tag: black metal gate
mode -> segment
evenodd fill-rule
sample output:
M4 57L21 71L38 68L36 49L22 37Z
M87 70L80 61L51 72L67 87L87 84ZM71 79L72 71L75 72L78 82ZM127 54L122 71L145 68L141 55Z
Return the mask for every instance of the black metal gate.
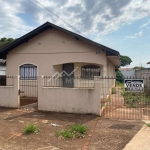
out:
M150 119L150 78L128 78L124 79L108 78L104 77L106 78L102 78L101 91L101 113L102 117L108 118L121 119L140 119L144 120Z
M20 95L20 101L21 105L25 105L29 103L29 104L37 101L38 97L38 90L37 73L37 66L30 64L25 64L21 66L20 67L20 91L19 89Z

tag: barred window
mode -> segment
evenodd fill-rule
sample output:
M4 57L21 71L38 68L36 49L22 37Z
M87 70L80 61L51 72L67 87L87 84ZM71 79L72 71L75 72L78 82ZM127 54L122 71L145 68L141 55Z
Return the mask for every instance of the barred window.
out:
M37 78L37 66L36 66L32 64L25 64L21 66L20 67L20 79L25 80L36 80Z
M100 67L95 65L86 65L82 67L81 70L81 77L83 78L90 79L94 79L94 76L100 76Z

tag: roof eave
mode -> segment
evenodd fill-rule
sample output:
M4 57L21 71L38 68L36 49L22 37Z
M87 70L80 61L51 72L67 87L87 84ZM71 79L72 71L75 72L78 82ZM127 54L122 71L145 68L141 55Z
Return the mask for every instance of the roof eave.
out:
M89 39L77 34L65 29L48 22L46 22L46 23L42 25L28 33L21 37L5 47L0 50L1 55L0 58L2 59L6 59L6 56L10 50L11 50L25 42L26 42L33 37L48 29L56 28L57 29L72 35L79 39L84 40L85 40L90 43L98 46L103 50L106 51L106 55L109 56L120 56L119 52L117 51L100 44Z

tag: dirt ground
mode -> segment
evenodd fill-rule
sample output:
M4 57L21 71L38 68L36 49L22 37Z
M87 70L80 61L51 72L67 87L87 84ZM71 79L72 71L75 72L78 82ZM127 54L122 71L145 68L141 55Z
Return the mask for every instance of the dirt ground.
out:
M20 100L20 106L23 106L35 103L38 101L35 99L23 98L21 99Z
M126 121L116 120L104 119L94 115L81 115L73 114L57 113L51 112L27 111L16 109L12 109L0 108L0 150L11 150L9 149L16 150L54 150L87 150L85 149L92 150L120 150L125 147L125 146L138 131L142 127L143 123L140 121ZM58 139L55 135L58 130L64 129L75 123L80 123L84 124L90 128L85 138L81 139L77 139L67 140ZM29 123L33 123L37 124L40 128L40 133L35 135L23 135L22 132L23 128ZM54 126L51 124L57 124L61 126Z

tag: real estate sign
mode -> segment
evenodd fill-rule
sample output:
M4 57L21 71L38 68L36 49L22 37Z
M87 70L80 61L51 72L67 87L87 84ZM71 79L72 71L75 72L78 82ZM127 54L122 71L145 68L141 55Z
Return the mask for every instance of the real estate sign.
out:
M125 91L130 92L143 92L144 90L144 81L141 79L125 79L124 81L125 87Z

